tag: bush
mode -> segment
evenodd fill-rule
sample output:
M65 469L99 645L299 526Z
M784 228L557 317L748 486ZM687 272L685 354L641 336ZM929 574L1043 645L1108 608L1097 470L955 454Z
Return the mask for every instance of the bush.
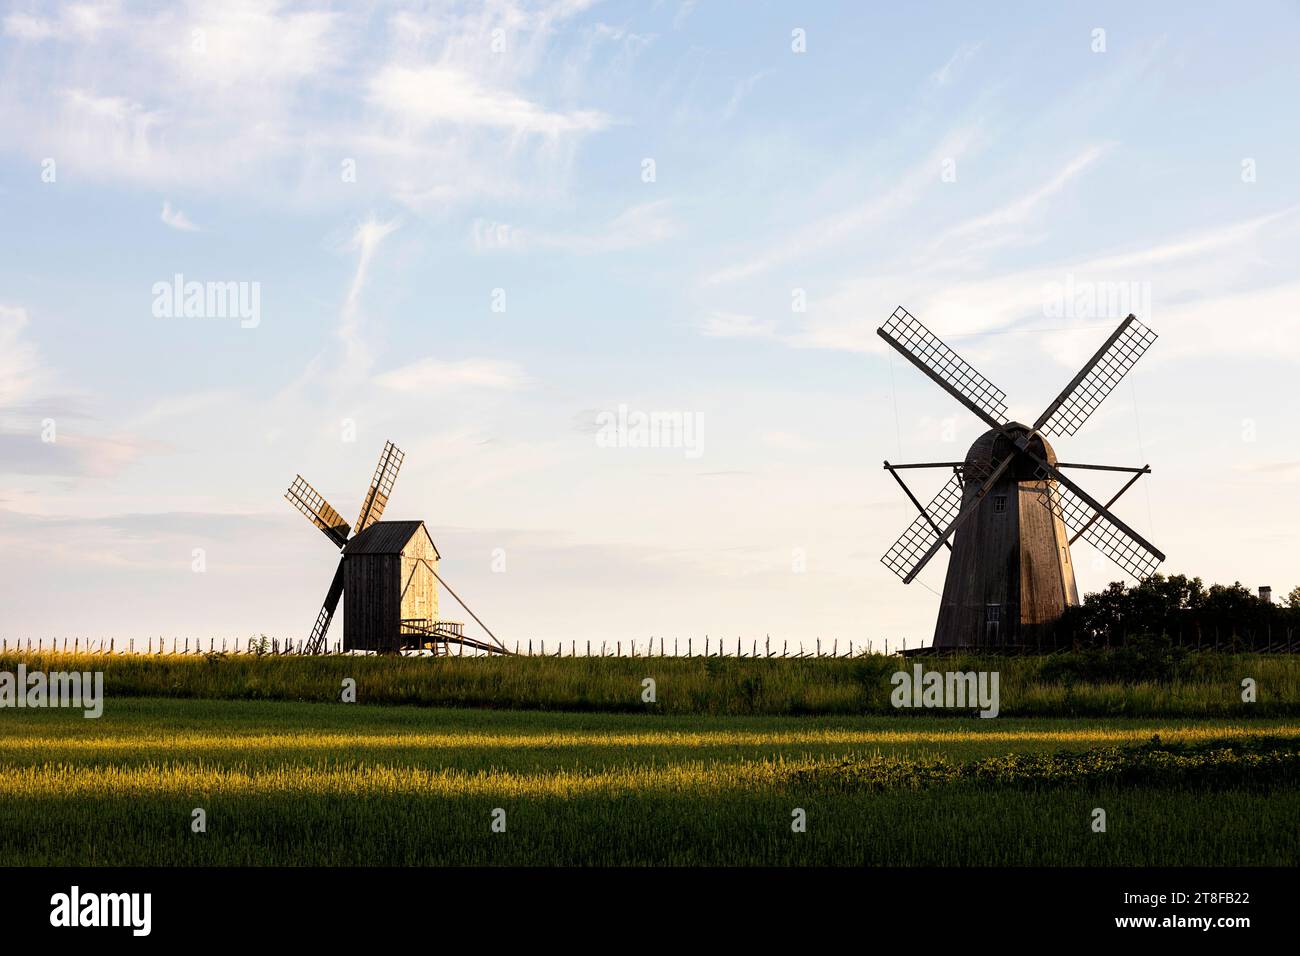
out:
M1070 652L1058 652L1047 656L1040 675L1043 681L1071 686L1081 683L1133 683L1142 682L1169 683L1181 677L1189 653L1186 648L1175 644L1168 635L1145 634L1131 639L1122 647L1106 649L1092 647Z

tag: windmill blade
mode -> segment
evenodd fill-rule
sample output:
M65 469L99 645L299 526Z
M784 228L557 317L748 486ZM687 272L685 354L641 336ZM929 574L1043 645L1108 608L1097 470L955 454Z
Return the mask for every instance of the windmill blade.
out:
M1090 499L1085 500L1069 485L1047 482L1039 494L1039 500L1062 520L1068 529L1086 541L1139 581L1149 576L1166 556L1113 515L1107 508Z
M941 387L992 427L999 428L1006 421L1008 409L1005 394L971 366L900 305L876 333Z
M906 571L898 571L904 583L910 583L962 524L970 519L977 511L980 502L1016 459L1016 453L1007 454L995 467L982 466L975 472L963 466L959 486L963 490L966 484L980 480L981 485L970 497L962 490L958 498L959 510L955 518L940 532L932 536L927 548L921 536L917 538L912 548L904 547L905 552L911 552L903 563ZM947 491L941 491L941 496L947 497ZM923 516L929 523L929 512Z
M932 500L910 524L882 557L881 562L902 579L908 583L928 560L928 556L937 551L940 544L949 537L945 530L952 526L960 511L963 485L961 479L954 473Z
M323 652L325 639L344 587L344 562L341 558L338 566L306 645L306 653L314 654Z
M405 455L391 442L386 441L355 527L356 533L361 533L381 518Z
M1053 435L1074 435L1156 339L1157 335L1130 314L1035 422L1033 430L1041 430Z
M341 549L347 541L350 529L347 523L335 509L302 476L298 474L284 496Z

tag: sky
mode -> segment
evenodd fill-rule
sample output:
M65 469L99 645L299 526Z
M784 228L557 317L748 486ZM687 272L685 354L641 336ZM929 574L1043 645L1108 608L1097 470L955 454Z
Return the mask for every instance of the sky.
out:
M1294 4L965 4L638 2L37 4L17 0L0 12L0 636L12 639L306 636L338 559L332 546L281 497L299 472L351 522L385 440L407 453L385 517L427 521L447 580L503 641L751 640L928 643L945 575L943 554L905 586L878 560L915 514L881 463L959 459L984 426L880 342L875 331L901 303L1008 394L1012 417L1032 421L1130 310L1161 337L1078 435L1053 441L1061 460L1153 467L1115 511L1168 555L1160 570L1287 592L1300 582L1300 486L1300 9ZM1096 591L1124 574L1080 541L1074 554L1081 592ZM1104 501L1125 476L1085 473L1080 484ZM908 481L928 501L947 475L912 472ZM677 427L641 448L643 415ZM444 595L444 618L467 621Z

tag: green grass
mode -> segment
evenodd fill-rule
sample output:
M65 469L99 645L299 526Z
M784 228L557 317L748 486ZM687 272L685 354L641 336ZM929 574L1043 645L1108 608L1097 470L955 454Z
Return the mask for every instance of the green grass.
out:
M619 658L470 658L189 656L18 654L0 654L0 670L14 671L21 660L32 670L103 670L108 696L338 702L343 678L355 678L360 702L425 706L696 715L825 715L890 714L890 675L915 663L878 655L851 659ZM1192 654L1159 672L1159 679L1134 680L1122 654L999 658L928 658L921 661L927 669L998 671L1003 716L1100 716L1225 717L1300 716L1300 655ZM1257 681L1258 701L1249 705L1240 700L1243 677ZM657 702L642 703L642 680L656 680Z
M59 710L0 711L0 863L88 865L375 864L830 864L1295 865L1300 859L1299 800L1300 722L1286 717L1216 718L935 719L910 716L733 716L484 710L281 702L110 697L101 720ZM1089 826L1095 806L1108 811L1108 832L1094 834ZM194 807L207 810L208 833L189 831ZM807 833L791 833L791 810L807 811ZM506 810L507 833L490 832L491 811Z

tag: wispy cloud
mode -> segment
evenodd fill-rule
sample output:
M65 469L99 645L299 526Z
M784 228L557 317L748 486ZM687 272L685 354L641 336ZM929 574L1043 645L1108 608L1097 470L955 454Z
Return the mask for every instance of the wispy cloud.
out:
M764 321L759 320L752 315L719 311L714 311L705 316L700 329L702 334L709 337L722 338L776 338L776 323L770 320Z
M741 104L763 78L772 74L773 70L769 69L756 72L736 82L732 95L723 110L722 119L725 123L736 115Z
M36 347L26 336L29 319L27 311L20 307L0 304L0 407L13 407L30 401L47 378Z
M361 300L373 259L381 243L400 226L397 220L382 222L372 217L358 225L348 246L357 253L356 266L341 309L338 333L344 349L342 373L346 380L357 380L365 375L373 363L371 351L362 333L362 321Z
M160 216L161 221L172 228L181 231L199 231L199 227L191 221L184 212L171 206L170 202L165 201Z
M1029 269L992 271L972 279L962 271L945 273L923 266L843 279L779 339L792 347L877 352L884 347L874 332L884 314L901 301L931 327L949 337L1049 324L1055 327L1103 324L1124 316L1085 314L1066 319L1048 317L1047 306L1067 278L1081 290L1137 284L1150 290L1152 314L1141 317L1147 322L1177 329L1179 334L1166 336L1158 353L1160 362L1178 355L1249 353L1300 356L1300 286L1267 278L1262 287L1253 284L1271 273L1258 252L1271 228L1281 248L1295 248L1287 236L1300 226L1300 207L1129 246L1123 250L1063 259ZM1086 330L1077 336L1064 333L1042 339L1036 346L1060 365L1076 366L1096 344Z
M975 127L962 127L951 132L929 154L913 164L890 186L845 210L831 213L792 230L788 236L749 258L709 273L702 281L706 286L745 280L796 259L812 255L829 246L838 244L870 227L880 225L915 204L927 187L939 187L942 163L946 160L959 158L976 142L978 135Z
M18 431L0 431L0 472L63 478L101 479L114 477L154 446L150 443L128 436L99 436L61 429L55 441L42 441L40 427Z
M487 359L468 359L453 361L426 358L376 376L375 382L382 387L404 393L425 394L469 387L502 390L514 390L527 386L529 379L515 362Z
M578 255L595 255L631 249L667 240L679 234L680 226L670 213L670 200L659 200L630 206L608 222L586 230L563 230L551 231L524 227L508 231L504 240L498 240L490 225L480 221L475 224L475 245L481 251L487 249L521 251L553 250Z
M935 246L957 240L967 245L972 244L988 245L1008 242L1021 235L1020 229L1039 211L1046 201L1062 191L1067 185L1104 156L1110 147L1106 144L1095 144L1087 147L1050 178L1020 197L999 207L988 213L958 224L941 236Z
M10 14L3 19L4 35L25 41L65 40L93 37L109 25L116 13L117 4L112 2L67 3L59 12L57 17L43 17L20 12Z
M234 0L215 6L192 2L155 11L114 3L69 5L52 18L13 12L3 22L15 51L0 87L0 128L25 130L25 136L0 138L0 151L55 157L87 179L270 197L280 203L395 198L419 207L561 190L577 140L614 122L604 111L568 103L592 62L585 42L556 28L590 5L584 2L526 3L503 0L484 8L450 5L432 15L403 10L381 24L374 43L360 42L367 15L362 11L306 9L273 0ZM492 52L494 30L506 31L509 54ZM618 43L599 50L604 63L625 55ZM344 159L360 172L346 181L339 172ZM542 68L558 60L565 68L562 80Z
M470 75L448 67L432 66L418 68L388 66L370 81L370 102L376 107L418 126L441 122L460 125L496 127L520 133L536 133L554 136L569 132L587 132L602 129L609 124L606 116L592 109L567 112L550 111L514 93L489 88Z
M982 43L963 44L943 66L931 74L930 80L935 87L942 87L948 85L968 62L976 56L982 47Z

